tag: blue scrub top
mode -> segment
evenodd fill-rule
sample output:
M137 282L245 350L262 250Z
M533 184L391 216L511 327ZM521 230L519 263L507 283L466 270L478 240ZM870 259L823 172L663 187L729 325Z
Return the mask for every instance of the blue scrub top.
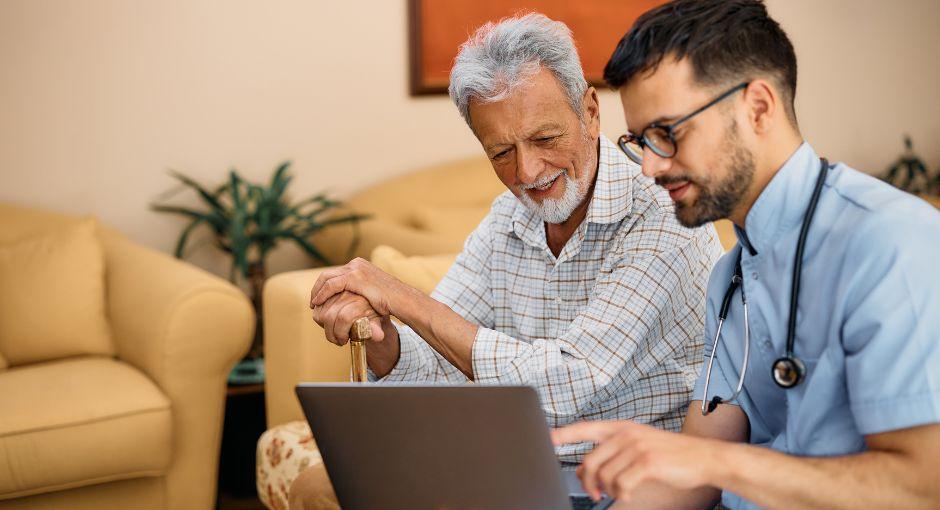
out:
M791 280L798 234L820 167L819 156L804 142L764 189L745 219L745 230L736 229L739 244L719 260L711 274L707 292L705 362L693 398L702 399L706 367L713 343L721 301L732 277L736 255L743 250L741 261L749 313L751 348L744 389L737 401L749 418L751 443L796 456L833 456L864 451L866 435L940 422L940 211L923 201L839 163L830 168L805 246L796 326L795 353L806 365L807 376L799 386L785 391L772 382L771 363L785 355ZM740 291L734 295L717 350L708 395L729 398L737 384L743 359L744 322ZM722 503L731 509L756 507L752 504L726 491Z

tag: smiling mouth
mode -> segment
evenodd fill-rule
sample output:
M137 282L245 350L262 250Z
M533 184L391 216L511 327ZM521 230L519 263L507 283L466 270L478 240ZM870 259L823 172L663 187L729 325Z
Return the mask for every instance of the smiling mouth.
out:
M549 189L557 180L560 176L561 175L559 175L554 178L539 186L534 186L529 189L533 189L539 191L545 191Z
M550 190L553 186L564 173L564 171L560 171L552 177L527 185L523 186L523 189L528 192L534 192L538 194L544 193Z

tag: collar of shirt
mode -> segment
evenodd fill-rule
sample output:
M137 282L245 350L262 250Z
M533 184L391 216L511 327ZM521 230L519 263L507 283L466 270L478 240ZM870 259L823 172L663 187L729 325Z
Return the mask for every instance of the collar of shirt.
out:
M592 200L585 219L586 223L608 224L621 221L631 212L633 203L632 177L634 173L639 171L637 167L631 171L631 164L618 147L601 133L599 137L598 165ZM539 248L546 247L546 241L543 221L519 201L508 226L510 230L526 243Z
M744 229L734 226L739 243L754 255L771 249L784 233L802 222L810 198L820 169L819 157L808 143L803 142L776 174L761 193L746 216Z

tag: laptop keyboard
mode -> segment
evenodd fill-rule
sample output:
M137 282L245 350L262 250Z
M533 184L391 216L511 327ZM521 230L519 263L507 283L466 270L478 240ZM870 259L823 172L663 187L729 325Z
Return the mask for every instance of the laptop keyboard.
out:
M570 500L573 510L605 510L612 504L613 500L609 498L605 498L596 503L590 498L586 496L570 496Z
M594 501L588 497L580 496L571 496L570 499L573 510L588 510L592 509L594 505Z

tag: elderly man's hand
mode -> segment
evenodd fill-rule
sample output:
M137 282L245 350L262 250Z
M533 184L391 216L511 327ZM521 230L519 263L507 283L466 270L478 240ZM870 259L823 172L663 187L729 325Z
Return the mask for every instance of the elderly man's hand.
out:
M602 491L622 501L628 501L640 485L646 483L656 483L687 490L708 485L707 475L714 450L723 447L719 441L664 431L629 421L599 421L595 422L583 422L551 431L554 444L589 442L599 443L585 458L577 471L586 492L595 499L599 499Z
M332 297L345 291L357 294L365 298L373 310L380 316L393 315L392 304L394 298L414 290L390 275L382 271L364 259L356 258L345 265L323 271L311 291L311 308L323 305Z
M372 331L372 341L383 341L385 334L382 325L383 320L388 320L381 316L374 310L366 299L355 293L344 291L329 298L321 305L312 307L313 311L312 315L315 322L323 328L327 338L330 342L341 346L348 342L351 329L354 322L361 318L369 318Z

